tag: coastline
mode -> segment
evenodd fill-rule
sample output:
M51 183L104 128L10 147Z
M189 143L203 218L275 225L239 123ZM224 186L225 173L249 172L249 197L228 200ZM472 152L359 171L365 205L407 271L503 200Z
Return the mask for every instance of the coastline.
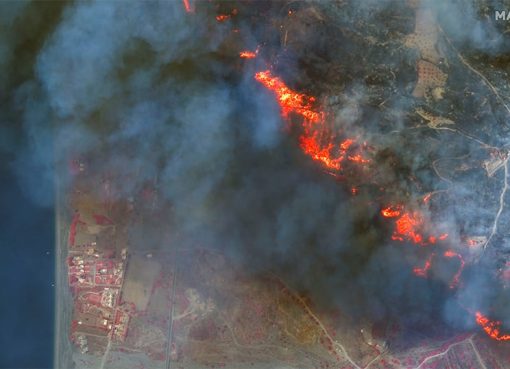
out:
M53 369L70 369L74 367L72 356L72 347L68 336L71 318L72 299L66 280L67 276L65 263L67 255L67 244L68 230L66 226L69 222L69 215L66 207L62 200L62 190L58 176L55 176L55 275L55 310L54 321L55 327Z

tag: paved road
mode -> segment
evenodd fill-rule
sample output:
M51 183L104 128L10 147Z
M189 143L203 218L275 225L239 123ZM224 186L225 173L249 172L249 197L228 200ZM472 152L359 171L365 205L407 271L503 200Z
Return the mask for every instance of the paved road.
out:
M166 352L166 360L165 369L171 369L172 364L171 355L171 351L172 347L171 347L173 339L173 324L175 312L175 296L177 277L178 269L177 265L178 265L177 261L178 253L175 248L173 251L173 274L172 283L171 302L172 306L169 312L169 324L167 345Z

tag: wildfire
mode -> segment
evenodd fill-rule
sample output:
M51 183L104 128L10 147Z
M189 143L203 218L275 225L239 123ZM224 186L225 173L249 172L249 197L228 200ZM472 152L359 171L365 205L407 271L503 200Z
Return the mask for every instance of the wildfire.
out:
M436 254L432 253L425 262L425 264L423 268L421 268L417 267L413 268L413 271L416 276L423 277L427 277L428 273L432 265L432 260Z
M338 171L342 169L342 162L346 160L360 164L368 163L370 161L364 158L359 154L348 155L348 152L352 147L355 141L349 138L345 139L338 145L339 137L326 125L325 120L326 114L315 107L316 103L315 97L299 93L287 87L283 81L277 77L272 76L271 71L267 70L255 74L255 79L276 95L281 111L283 117L288 118L291 113L301 116L304 120L302 124L303 132L299 138L300 146L304 153L313 159L322 163L326 168Z
M423 228L424 222L423 216L418 211L412 212L404 212L401 205L391 206L381 209L381 215L386 218L398 218L395 222L395 228L391 238L397 241L403 241L407 240L423 246L431 244L435 244L438 240L445 240L448 236L448 234L444 233L436 237L432 235L426 239L420 232L421 228Z
M468 239L467 241L467 245L471 247L474 247L478 245L478 242L476 240L472 239Z
M257 57L257 52L247 51L241 51L239 54L240 58L252 59Z
M443 257L449 258L453 258L455 257L459 259L460 263L459 269L457 271L449 284L449 286L452 290L458 286L462 272L464 268L465 263L461 255L454 252L455 251L448 250L443 253ZM435 253L432 253L426 260L423 268L417 267L413 268L413 271L416 276L427 278L428 273L432 266L432 262L435 257Z
M255 73L255 79L265 87L274 93L277 99L283 118L288 118L292 113L303 118L302 127L302 133L299 138L299 143L303 152L313 159L323 164L326 168L337 171L342 170L342 163L346 160L359 164L365 164L371 162L360 154L352 151L356 140L349 138L345 139L338 144L338 137L325 123L326 114L317 108L315 97L300 93L291 89L279 78L272 75L270 70ZM404 211L402 204L381 209L382 216L386 218L395 218L395 228L392 235L392 240L405 241L410 241L423 246L435 243L448 237L446 233L437 236L431 235L427 238L420 233L424 227L424 218L419 211ZM455 257L459 258L461 265L450 284L450 288L456 287L459 282L460 275L464 266L464 261L460 255L448 250L443 256L449 258ZM430 254L423 268L416 267L413 270L416 275L425 277L431 267L434 254ZM242 51L239 56L250 58L255 57L257 53ZM351 191L354 196L357 190L354 186ZM424 197L424 202L429 201L430 195Z
M404 241L404 239L412 240L415 244L420 244L424 241L422 235L417 232L417 229L423 224L423 219L418 212L411 213L406 211L400 218L396 220L395 225L395 230L391 238L394 240Z
M455 257L459 259L460 263L459 269L453 277L451 283L450 281L449 287L452 289L457 287L459 283L460 279L460 275L461 275L464 268L465 264L464 260L461 255L450 250L446 250L443 255L448 258L453 258Z
M223 22L229 19L230 19L230 15L226 14L221 14L216 16L216 20L219 22Z
M322 119L324 115L322 112L318 112L313 109L313 106L315 102L315 97L298 93L288 88L280 78L272 76L270 70L259 72L255 73L255 79L275 94L277 98L282 111L282 115L287 118L291 112L295 113L301 116L311 123L319 123Z
M466 239L464 244L470 248L477 248L483 246L487 241L487 237L483 236L473 236L471 237Z
M235 8L229 13L231 14L219 14L215 17L218 23L219 22L224 22L230 19L238 14L238 10Z
M341 164L345 158L347 150L354 142L353 140L349 139L344 140L338 147L332 143L334 138L332 136L325 140L321 140L320 132L305 132L300 138L300 145L304 153L316 160L321 162L330 169L341 170ZM321 143L324 141L328 142L325 144Z
M391 206L381 210L382 217L383 216L387 218L391 218L400 216L401 212L401 206L391 207Z
M185 11L188 13L192 12L192 10L189 0L183 0L183 3Z
M361 164L365 164L370 163L370 160L368 159L363 158L360 154L356 154L356 155L349 156L348 159L349 160L353 162L359 163Z
M476 322L485 332L488 336L495 340L502 341L510 341L510 334L501 334L500 329L501 325L501 321L491 321L479 311L475 313L476 318Z

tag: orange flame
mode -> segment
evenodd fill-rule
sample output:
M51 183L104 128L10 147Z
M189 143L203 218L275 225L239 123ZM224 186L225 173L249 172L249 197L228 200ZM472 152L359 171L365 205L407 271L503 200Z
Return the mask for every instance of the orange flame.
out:
M448 258L452 258L456 257L460 260L460 265L458 270L453 277L449 285L450 288L453 289L457 287L459 283L460 279L460 275L461 275L464 268L465 263L461 255L454 252L455 251L448 250L444 252L443 256ZM412 268L415 275L426 278L430 269L432 265L432 261L435 256L435 253L432 253L425 262L423 269L419 267Z
M191 6L189 0L183 0L183 4L186 12L190 13L191 12L192 12Z
M436 254L432 253L425 262L425 264L423 268L416 267L414 268L413 269L414 274L417 276L426 278L430 269L432 265L432 260Z
M475 236L471 238L467 238L465 241L465 243L469 248L473 248L481 246L486 242L486 238L485 237Z
M322 162L325 166L331 169L340 170L342 161L345 159L346 151L354 142L353 140L349 139L344 140L337 149L332 142L334 138L333 135L326 139L327 143L323 145L320 135L321 132L316 131L312 132L308 131L300 137L300 145L304 153L313 158L314 160ZM332 152L337 151L336 155Z
M482 327L486 334L491 338L498 341L510 341L510 334L501 334L500 329L501 325L501 321L491 321L479 311L475 315L477 324Z
M397 206L393 207L390 206L381 210L382 217L383 216L387 218L391 218L400 216L401 212L401 206Z
M230 17L230 15L226 14L221 14L216 16L216 20L219 22L223 22L229 19Z
M423 240L423 236L416 231L422 225L423 221L421 215L417 212L411 213L406 211L400 218L396 220L395 225L396 227L391 239L402 241L406 239L410 240L417 244L422 244Z
M342 170L342 161L347 160L359 164L365 164L371 162L358 153L348 154L355 142L353 139L348 138L337 144L338 138L325 123L326 114L316 107L316 101L315 97L297 92L289 88L280 78L273 76L269 70L255 73L254 78L266 88L274 93L280 107L282 117L287 119L292 113L303 118L302 126L303 132L299 138L300 146L304 153L313 159L320 162L329 169ZM382 216L386 218L395 218L395 228L392 235L393 240L403 241L408 240L420 245L434 244L439 240L445 240L449 235L445 233L438 236L431 235L426 239L419 233L424 226L424 217L417 211L412 212L408 211L404 212L402 204L395 206L389 206L381 210ZM459 258L461 265L450 284L450 288L457 287L464 265L462 256L451 251L446 251L443 256L450 258L455 257ZM414 273L419 276L426 276L432 264L432 260L435 254L431 254L422 268L417 267L413 269ZM248 51L240 52L240 57L253 58L258 54ZM351 187L351 192L354 196L359 190L355 187ZM429 201L431 193L422 198L425 203ZM336 176L333 172L328 174Z
M397 218L395 222L395 228L391 238L397 241L403 241L407 240L423 246L430 244L434 244L439 240L445 240L448 236L448 234L444 233L436 237L432 235L425 240L424 236L418 232L423 226L424 220L420 213L416 211L414 212L403 212L401 204L396 206L390 206L381 210L381 215L386 218Z
M349 156L348 159L349 160L353 162L359 163L361 164L365 164L370 163L370 160L368 159L363 158L360 154L356 154L356 155Z
M257 55L257 53L256 52L248 51L243 51L239 53L240 58L252 59L256 57Z
M359 164L367 163L369 161L358 154L350 156L347 155L350 148L356 142L352 139L345 139L339 144L337 144L338 138L324 122L326 114L322 111L315 109L316 101L315 97L299 93L287 87L283 81L277 77L272 76L271 71L267 70L255 74L255 79L275 94L281 109L282 116L287 119L291 112L300 116L304 119L302 124L303 132L299 139L300 146L304 153L313 159L320 162L329 169L338 170L342 169L342 162L346 159Z
M316 123L320 122L323 116L323 112L318 112L313 110L312 106L315 102L315 98L307 95L298 93L288 88L282 80L277 77L273 77L268 69L267 71L259 72L255 74L255 79L267 88L275 93L282 111L282 114L286 119L292 111L293 112L301 116L312 123Z
M451 282L450 283L449 287L452 289L456 287L459 283L460 277L464 268L465 264L464 260L461 255L450 250L448 250L444 252L444 256L448 258L451 258L456 257L459 259L460 263L459 269L453 277Z

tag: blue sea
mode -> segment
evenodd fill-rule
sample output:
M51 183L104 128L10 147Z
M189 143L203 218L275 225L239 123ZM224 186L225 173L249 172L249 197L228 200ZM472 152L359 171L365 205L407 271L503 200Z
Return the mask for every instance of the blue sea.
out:
M54 208L38 206L19 186L18 177L14 172L12 155L2 155L0 163L1 190L0 195L0 280L2 285L0 289L0 368L51 368L53 356L54 326L54 217Z

